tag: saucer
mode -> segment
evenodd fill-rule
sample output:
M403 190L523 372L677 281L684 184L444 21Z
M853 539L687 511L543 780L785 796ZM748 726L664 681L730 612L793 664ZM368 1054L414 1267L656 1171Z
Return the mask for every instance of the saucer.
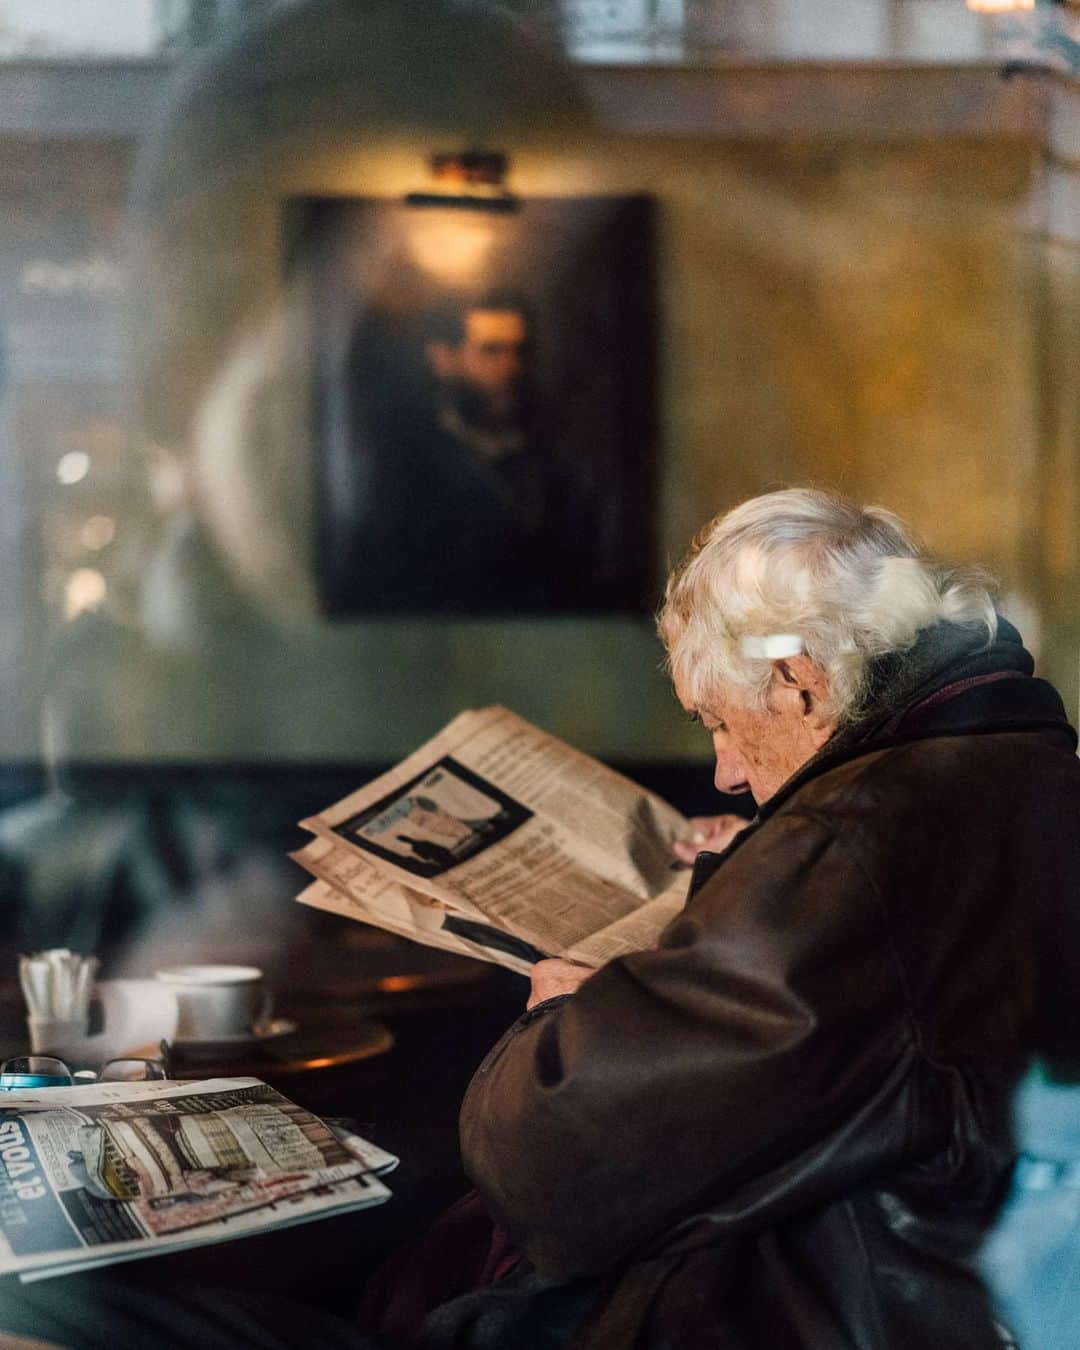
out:
M202 1039L175 1037L171 1043L171 1048L180 1055L189 1058L201 1057L216 1058L228 1053L238 1054L250 1049L295 1033L298 1029L295 1021L285 1018L277 1018L257 1029L244 1033Z

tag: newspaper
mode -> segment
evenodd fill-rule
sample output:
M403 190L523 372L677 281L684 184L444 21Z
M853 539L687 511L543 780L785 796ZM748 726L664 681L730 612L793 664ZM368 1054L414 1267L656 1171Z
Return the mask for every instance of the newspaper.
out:
M22 1280L35 1279L249 1235L381 1203L391 1194L378 1177L396 1166L396 1158L339 1126L337 1130L253 1077L187 1083L167 1082L112 1083L0 1093L0 1274L18 1273Z
M672 870L672 842L687 831L687 821L659 797L502 707L465 712L394 769L330 807L299 823L315 837L291 856L316 879L297 898L302 903L368 923L436 947L476 957L525 973L540 958L557 955L592 966L652 945L685 903L686 877Z

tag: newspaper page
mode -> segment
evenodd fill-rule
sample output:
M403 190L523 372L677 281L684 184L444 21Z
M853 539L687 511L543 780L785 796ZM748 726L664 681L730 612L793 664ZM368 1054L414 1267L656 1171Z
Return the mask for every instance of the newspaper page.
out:
M566 959L590 966L598 967L616 958L654 947L662 932L684 908L686 895L686 882L684 878L671 888L639 908L560 954Z
M368 924L438 949L504 966L520 974L528 975L533 964L547 955L522 940L491 926L469 923L467 931L474 933L475 941L458 935L451 930L434 929L399 921L378 908L368 908L324 881L314 881L295 898L299 903ZM454 917L447 911L441 911L441 921L453 925Z
M628 918L656 898L685 891L685 878L672 879L671 844L686 828L685 819L660 798L502 707L460 714L445 730L388 773L300 824L335 850L298 852L295 860L363 908L386 902L386 882L426 896L444 909L443 917L428 916L427 932L452 930L469 939L463 919L510 934L541 954L586 953L582 943ZM419 923L412 936L429 941ZM327 898L322 890L304 902ZM349 861L366 865L349 871Z
M251 1234L385 1201L390 1193L373 1172L387 1170L396 1160L364 1141L352 1146L324 1122L255 1078L183 1082L112 1083L5 1093L0 1101L0 1272L38 1277Z

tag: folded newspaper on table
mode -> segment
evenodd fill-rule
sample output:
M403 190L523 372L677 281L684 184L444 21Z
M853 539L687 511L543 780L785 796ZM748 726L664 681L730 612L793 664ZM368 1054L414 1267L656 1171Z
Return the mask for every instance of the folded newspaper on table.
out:
M259 1233L381 1203L391 1194L377 1177L395 1167L398 1159L344 1129L335 1129L255 1078L238 1078L189 1083L168 1082L108 1083L3 1093L0 1097L0 1271L31 1280Z
M651 945L684 905L688 879L671 868L671 843L688 828L685 819L661 799L593 759L501 707L463 713L397 767L331 807L299 823L316 837L291 856L317 879L297 897L300 902L362 921L429 945L494 962L525 974L536 960L556 955L594 966Z

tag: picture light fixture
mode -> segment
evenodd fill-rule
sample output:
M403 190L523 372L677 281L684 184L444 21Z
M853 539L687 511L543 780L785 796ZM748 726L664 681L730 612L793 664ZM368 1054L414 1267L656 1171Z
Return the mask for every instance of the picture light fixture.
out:
M503 152L472 149L461 151L437 151L429 159L430 173L434 185L430 190L410 192L405 198L406 205L419 208L433 207L508 214L519 209L519 200L505 189L505 180L509 165L509 157Z

